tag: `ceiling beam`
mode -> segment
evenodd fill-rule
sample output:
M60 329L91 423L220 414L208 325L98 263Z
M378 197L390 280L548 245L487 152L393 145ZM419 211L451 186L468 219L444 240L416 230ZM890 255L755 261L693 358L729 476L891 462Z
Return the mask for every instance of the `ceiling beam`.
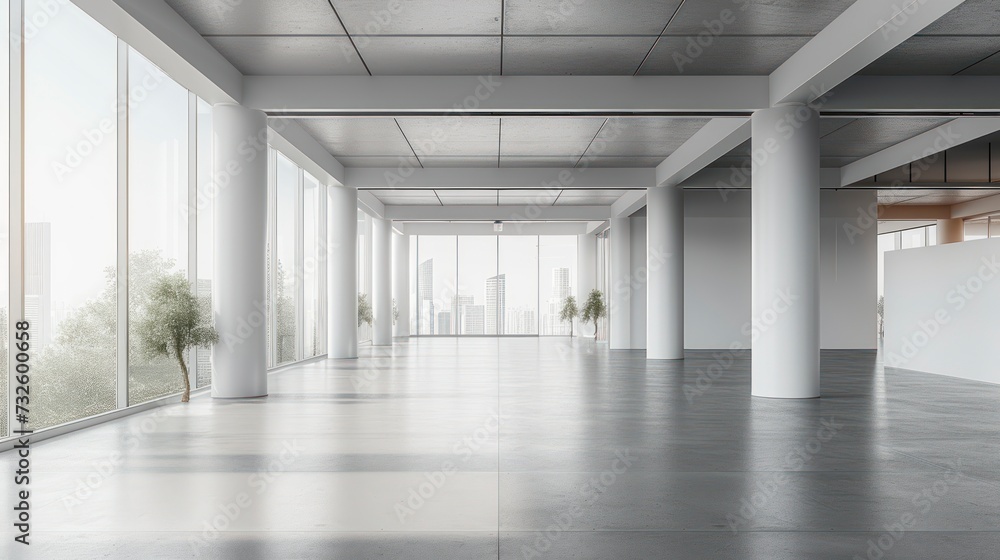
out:
M606 220L611 217L611 206L574 206L570 205L550 206L518 205L481 205L459 205L449 206L427 205L385 205L385 218L395 220L480 221L589 221Z
M1000 89L1000 76L864 76L855 76L841 85L826 99L822 107L822 114L835 114L839 113L854 114L868 113L875 114L928 114L955 115L973 113L995 113L1000 111L1000 97L994 93Z
M953 205L951 208L951 218L968 218L977 217L989 214L994 214L1000 211L1000 194L999 194Z
M495 236L522 235L578 235L587 233L588 222L518 222L505 224L502 232L495 232L493 223L461 222L393 222L400 225L403 233L414 235L472 235Z
M851 163L841 168L841 185L846 186L874 177L879 174L944 151L954 147L1000 131L1000 117L958 118L921 134Z
M965 1L963 0L858 0L841 14L773 72L770 76L770 105L792 102L807 103L813 102Z
M471 76L246 76L243 83L245 105L266 111L270 114L293 116L359 114L399 115L414 114L468 115L481 114L544 114L589 113L599 114L645 112L716 113L720 112L747 113L767 103L767 77L759 76Z
M555 191L566 189L644 189L654 184L655 170L651 168L421 168L402 166L398 168L345 168L345 184L361 189L493 189L544 189Z
M243 75L163 0L73 0L74 4L161 69L181 85L211 103L241 102ZM51 3L58 8L65 0Z
M946 219L951 217L951 207L944 205L895 204L891 205L879 205L877 211L879 220L929 220Z
M612 217L627 217L644 207L646 204L646 190L628 191L611 205L611 211Z
M315 140L297 121L286 119L268 119L269 143L276 149L284 154L325 184L338 186L345 185L345 169L341 163Z
M728 191L751 188L751 167L745 166L706 168L681 183L681 188L705 190L713 189L718 190L723 194ZM820 173L820 189L840 189L840 168L821 168Z
M750 120L743 118L714 118L686 141L661 163L656 167L656 185L672 187L680 184L750 138L751 132Z

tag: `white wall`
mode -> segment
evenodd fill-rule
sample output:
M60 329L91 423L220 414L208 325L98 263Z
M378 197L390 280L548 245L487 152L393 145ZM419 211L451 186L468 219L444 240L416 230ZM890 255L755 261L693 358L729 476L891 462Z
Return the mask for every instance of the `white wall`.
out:
M895 367L1000 384L1000 363L996 358L996 345L1000 338L1000 323L997 313L1000 308L1000 239L994 238L945 245L887 252L885 258L885 349L884 362L887 367Z
M647 244L646 229L647 218L643 216L634 216L630 219L631 235L630 241L632 278L630 301L630 336L632 349L646 349L647 294L646 283L647 258L646 251Z
M687 190L685 194L685 349L723 349L736 342L746 347L750 345L751 295L751 228L749 191ZM871 349L876 348L875 325L875 307L877 296L877 228L858 219L876 201L874 191L823 191L821 199L821 347L828 348Z

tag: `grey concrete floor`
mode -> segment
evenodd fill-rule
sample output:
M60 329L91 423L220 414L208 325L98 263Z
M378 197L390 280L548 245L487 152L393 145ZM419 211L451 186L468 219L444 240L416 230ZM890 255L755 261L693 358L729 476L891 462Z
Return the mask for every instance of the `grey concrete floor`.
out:
M349 559L394 558L447 560L547 558L560 559L662 558L679 559L975 559L1000 557L1000 441L997 437L1000 386L883 368L874 352L823 352L823 398L795 402L749 397L749 355L691 351L684 362L647 362L642 351L608 351L606 345L564 338L427 338L400 342L392 348L363 348L360 360L316 362L271 376L268 398L225 402L201 397L36 444L33 453L32 546L13 544L11 507L5 507L0 558L77 559ZM6 505L13 499L13 456L0 454L0 492Z

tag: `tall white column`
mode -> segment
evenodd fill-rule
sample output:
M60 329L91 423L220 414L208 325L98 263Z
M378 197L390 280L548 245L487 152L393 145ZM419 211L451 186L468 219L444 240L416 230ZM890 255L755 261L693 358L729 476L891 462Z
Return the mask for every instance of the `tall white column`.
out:
M357 299L358 295L357 276L357 223L357 189L344 186L329 186L328 191L328 291L328 357L333 358L358 358L357 314Z
M373 318L373 336L372 345L377 346L392 346L392 234L391 220L376 218L373 221L373 292L372 296Z
M610 289L610 335L609 340L611 349L631 349L630 328L631 264L630 247L630 219L625 217L610 219L611 284Z
M684 197L682 188L672 187L647 188L647 355L647 359L684 359Z
M804 105L788 105L756 111L752 118L753 169L752 180L752 395L779 398L812 398L820 395L819 244L820 200L819 114Z
M582 309L591 291L596 288L596 259L597 237L592 234L583 234L578 236L577 275L577 308ZM589 336L593 334L583 322L577 319L574 326L574 336Z
M215 194L214 276L212 305L215 325L221 339L213 348L211 361L213 367L212 396L216 398L239 398L263 396L267 394L266 269L267 211L267 122L263 112L232 104L220 104L213 107Z
M409 294L410 254L410 236L403 234L393 234L393 249L392 253L393 263L392 277L393 281L393 294L398 312L398 317L392 334L397 337L410 337L410 313Z

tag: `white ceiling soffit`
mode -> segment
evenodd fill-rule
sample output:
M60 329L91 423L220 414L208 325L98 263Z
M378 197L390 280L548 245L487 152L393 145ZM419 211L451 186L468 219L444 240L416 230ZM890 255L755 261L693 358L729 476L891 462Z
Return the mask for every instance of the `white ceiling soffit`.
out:
M466 189L471 187L493 189L547 189L555 191L565 189L606 189L611 188L644 189L653 185L655 180L655 169L651 168L432 168L424 169L403 166L395 168L345 168L345 184L364 189L415 189L419 190Z

